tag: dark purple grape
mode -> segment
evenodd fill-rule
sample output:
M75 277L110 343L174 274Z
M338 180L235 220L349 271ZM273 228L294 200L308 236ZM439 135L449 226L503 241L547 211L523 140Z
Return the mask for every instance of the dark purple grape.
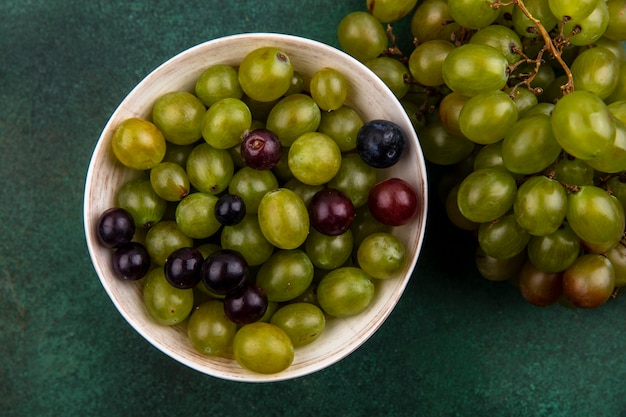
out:
M167 258L164 265L164 271L167 281L174 287L182 289L187 289L195 287L200 281L200 269L204 259L201 253L196 249L189 247L184 247L174 250Z
M311 225L320 233L331 236L336 236L345 232L350 228L355 216L355 209L353 203L347 195L336 189L330 188L326 188L317 192L312 198L308 206L309 217Z
M241 222L246 214L246 207L244 201L240 196L233 194L225 194L219 198L215 205L214 212L216 219L222 224L226 226L232 226Z
M247 132L245 135L241 145L241 155L246 165L254 169L261 170L271 169L277 164L281 157L282 146L276 134L269 130L260 128Z
M135 223L130 213L122 208L110 208L103 212L100 216L97 223L97 236L102 244L110 248L117 248L131 241L135 232Z
M219 295L226 295L236 290L245 283L249 273L249 267L244 257L238 251L227 249L221 249L210 254L203 262L201 268L201 280L209 291Z
M112 263L113 268L117 276L121 279L131 281L139 280L146 275L150 268L151 262L150 257L144 245L137 242L129 242L116 249L113 256Z
M250 282L246 282L243 286L233 293L227 294L224 300L224 311L227 317L235 323L243 325L255 322L261 319L264 315L268 307L268 299L263 289L254 283Z
M391 166L398 162L405 150L407 145L406 137L399 126L389 121L383 120L375 120L364 123L357 135L356 150L361 157L367 164L376 168L386 168Z

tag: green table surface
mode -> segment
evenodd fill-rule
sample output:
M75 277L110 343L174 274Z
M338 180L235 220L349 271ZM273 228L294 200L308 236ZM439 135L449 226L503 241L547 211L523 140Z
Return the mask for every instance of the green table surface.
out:
M365 0L225 1L158 1L0 0L0 387L0 415L5 416L404 416L559 416L576 417L626 416L626 297L619 297L593 312L555 307L540 310L525 303L514 286L480 279L472 263L471 239L447 226L434 192L424 247L413 276L401 300L381 329L353 354L325 370L294 380L263 385L224 381L187 368L155 349L124 321L107 296L91 264L85 242L82 219L83 188L89 159L103 126L121 100L149 72L170 57L194 45L223 35L262 31L295 34L337 46L336 26L345 13L365 9Z

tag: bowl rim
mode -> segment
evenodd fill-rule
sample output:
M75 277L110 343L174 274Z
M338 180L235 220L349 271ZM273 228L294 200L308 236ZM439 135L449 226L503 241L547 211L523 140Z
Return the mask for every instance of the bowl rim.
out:
M425 161L417 134L414 129L406 133L417 157L417 169L421 177L421 187L418 191L421 201L418 221L419 225L414 254L408 261L406 274L397 290L397 298L391 307L376 316L376 323L368 328L365 334L355 334L356 340L346 348L324 359L291 372L285 371L275 374L234 375L201 365L171 349L167 345L154 340L148 331L139 326L134 317L127 313L108 286L102 270L98 266L97 255L102 249L93 233L94 220L87 215L90 211L91 201L88 187L94 180L96 173L96 157L105 152L104 147L108 145L105 140L112 130L112 125L122 112L128 114L128 109L124 109L124 104L138 94L156 77L163 71L186 57L225 43L242 42L261 39L278 44L282 41L298 42L307 47L318 49L348 63L358 69L361 73L369 75L368 80L378 89L386 90L393 97L393 93L385 83L364 64L346 53L328 44L295 35L269 32L252 32L229 35L216 38L197 44L176 54L153 69L134 86L118 104L103 128L91 155L85 181L83 208L83 224L90 259L100 281L111 301L127 323L149 343L171 358L199 372L221 379L242 382L277 382L302 377L332 366L354 352L376 332L393 311L414 273L424 240L428 210L428 183ZM404 125L413 126L408 116L404 111L397 115ZM397 106L401 108L400 101L394 96Z

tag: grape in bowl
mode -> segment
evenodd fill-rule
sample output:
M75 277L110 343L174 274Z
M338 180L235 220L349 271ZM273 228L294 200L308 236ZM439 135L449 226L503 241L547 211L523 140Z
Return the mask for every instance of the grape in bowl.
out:
M397 99L376 75L356 60L332 47L318 42L289 35L273 34L242 34L216 39L193 47L175 56L157 68L138 84L119 105L106 125L95 147L86 178L84 202L84 222L87 244L94 267L105 290L120 313L134 329L150 343L175 360L200 372L219 378L236 381L259 382L285 380L303 376L330 366L352 353L370 337L382 325L399 300L413 273L424 237L427 202L427 184L425 164L418 140L410 121ZM128 118L135 117L149 120L153 105L158 98L171 91L194 91L194 85L205 69L215 64L225 64L236 67L248 53L259 47L278 47L287 54L306 85L317 71L323 68L334 68L344 75L349 87L346 103L359 112L364 120L384 119L395 123L406 133L407 143L406 150L398 162L392 166L377 171L379 181L395 177L401 178L411 184L419 199L417 211L411 223L393 229L393 234L405 243L407 260L398 276L378 282L373 300L363 312L354 316L327 320L326 329L315 342L297 348L292 364L285 371L270 374L256 373L240 367L232 357L203 355L192 347L184 325L164 326L157 323L150 317L142 300L141 281L123 281L117 278L111 265L112 251L99 243L96 224L101 213L116 205L116 194L121 185L138 176L141 172L127 168L115 159L111 144L116 127Z

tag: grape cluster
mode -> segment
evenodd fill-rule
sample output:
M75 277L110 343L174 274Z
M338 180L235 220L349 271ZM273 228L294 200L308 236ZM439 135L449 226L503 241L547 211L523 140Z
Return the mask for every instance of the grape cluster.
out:
M366 0L366 10L351 12L340 21L337 31L340 47L373 70L399 98L413 123L430 166L446 167L439 189L448 218L455 226L471 232L477 237L476 267L486 279L515 282L526 301L537 306L560 305L592 308L604 304L626 283L626 249L625 233L626 180L626 53L621 42L626 40L626 0ZM402 35L393 30L404 23L413 42L410 54L405 54L397 44Z
M396 124L385 120L365 121L346 101L349 91L347 79L336 69L323 68L314 73L307 86L286 53L275 47L261 47L247 54L238 67L212 65L198 78L194 92L178 91L165 93L154 102L151 119L129 118L116 127L111 142L113 152L123 166L142 172L117 190L117 207L104 212L98 222L98 234L103 245L115 249L114 269L123 280L142 280L143 301L150 316L161 325L175 325L187 320L187 336L195 349L207 355L232 355L242 367L264 374L284 370L294 360L294 348L313 342L323 333L327 317L348 317L364 311L373 301L376 280L397 277L407 262L405 245L391 233L391 227L409 224L419 208L418 196L410 184L397 177L379 182L376 169L394 166L409 147L404 133Z

